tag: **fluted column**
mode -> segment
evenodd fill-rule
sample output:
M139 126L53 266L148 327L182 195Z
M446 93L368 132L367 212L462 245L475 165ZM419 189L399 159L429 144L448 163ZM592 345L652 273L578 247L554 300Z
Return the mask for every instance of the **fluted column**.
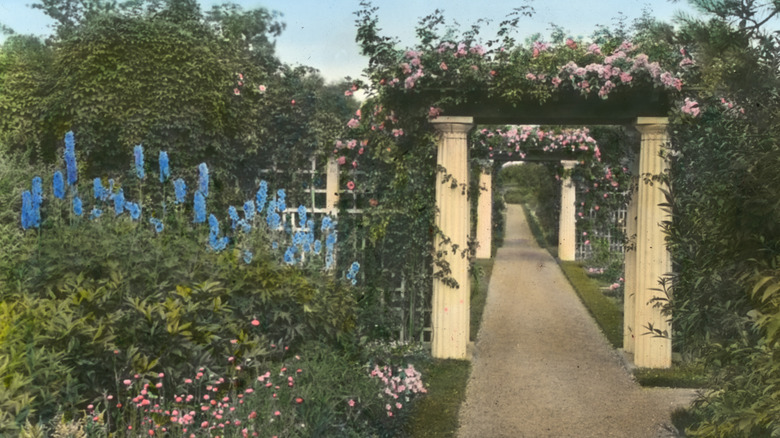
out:
M637 281L635 299L635 342L634 361L637 367L658 368L669 368L671 364L671 326L667 321L670 317L662 314L660 309L651 302L654 298L665 298L659 284L659 280L671 271L671 257L666 247L661 223L670 219L669 214L663 210L660 204L666 201L662 189L663 185L658 181L647 180L652 177L663 174L666 169L666 161L661 155L668 140L667 127L668 119L660 117L639 117L635 125L641 135L641 144L639 168L636 272ZM648 333L651 325L654 331L659 330L664 336L657 336Z
M444 265L450 267L448 277L458 283L456 288L452 282L435 277L433 283L432 308L432 356L436 358L452 358L463 359L467 357L466 349L469 338L470 281L468 256L464 253L467 249L467 238L470 231L470 213L469 202L463 187L468 188L468 156L467 135L473 124L472 117L440 117L430 122L440 134L438 148L437 163L440 169L436 177L436 202L437 210L435 222L444 237L437 235L434 242L436 251ZM436 264L434 271L439 273L442 268Z
M491 257L492 239L492 166L482 168L480 175L479 185L477 217L477 241L476 258L487 259Z
M636 330L635 323L635 311L637 280L637 256L636 245L637 223L638 189L637 185L639 181L638 175L639 171L639 167L637 162L632 162L630 169L632 176L629 199L626 216L626 229L627 245L625 249L624 268L624 307L623 348L625 352L634 353L635 347L635 338L640 333Z
M340 190L339 183L339 166L335 158L328 158L326 176L326 206L328 213L332 216L336 216L338 212L338 203Z
M558 250L558 256L560 260L569 261L576 260L576 191L570 175L571 171L577 163L577 161L561 161L565 172L565 176L562 181L561 192L561 209L559 217Z

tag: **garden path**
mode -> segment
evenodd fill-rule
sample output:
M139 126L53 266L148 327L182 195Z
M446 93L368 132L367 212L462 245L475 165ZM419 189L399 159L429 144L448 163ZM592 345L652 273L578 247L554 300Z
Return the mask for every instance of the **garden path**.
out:
M463 438L533 437L603 437L650 438L676 436L670 427L670 414L675 408L689 404L695 393L690 389L642 388L632 379L618 351L613 349L577 296L551 255L536 243L520 206L508 205L504 246L497 252L481 326L475 347L471 377L468 383L465 402L461 408L459 436Z

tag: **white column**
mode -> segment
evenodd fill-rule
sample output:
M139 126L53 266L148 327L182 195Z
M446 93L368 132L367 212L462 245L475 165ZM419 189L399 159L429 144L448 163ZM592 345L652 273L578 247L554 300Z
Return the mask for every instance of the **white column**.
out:
M328 214L335 217L338 212L338 203L340 190L339 183L339 166L335 158L329 158L327 163L326 186L326 206Z
M662 228L662 222L670 219L669 214L660 207L666 200L662 190L663 186L659 181L647 181L650 177L664 174L666 169L666 161L661 155L668 140L667 127L668 119L661 117L639 117L635 125L641 135L641 144L639 169L637 238L637 283L635 297L635 342L634 361L636 366L651 368L669 368L671 364L671 325L668 321L670 316L662 314L660 309L650 300L665 297L660 289L659 280L671 271L671 257L665 245L665 238ZM647 333L650 326L655 330L659 330L664 336L656 336Z
M572 261L576 259L576 191L570 175L571 171L578 162L572 161L561 161L566 174L562 181L561 192L561 209L559 218L558 249L558 256L560 260L567 261Z
M477 239L476 258L481 259L488 259L491 257L492 241L492 166L482 168L480 175L478 199L477 220L477 229L476 227Z
M637 223L638 190L637 185L639 180L638 176L639 168L637 162L632 162L631 169L632 178L630 192L630 197L627 209L626 218L626 235L628 244L625 249L624 266L624 303L623 350L628 353L634 353L635 347L635 337L641 333L636 330L635 323L635 310L637 279L637 256L636 245Z
M468 236L470 229L470 213L469 202L463 190L463 183L468 188L468 154L467 135L473 124L472 117L440 117L430 122L440 134L438 148L437 163L443 170L436 174L436 202L437 210L435 222L442 235L437 235L434 242L434 251L444 267L449 269L448 277L458 283L456 288L453 283L434 277L432 301L432 356L436 358L450 358L463 359L467 357L466 348L469 340L470 298L469 257L463 253L467 250ZM434 265L434 273L442 271L442 266Z

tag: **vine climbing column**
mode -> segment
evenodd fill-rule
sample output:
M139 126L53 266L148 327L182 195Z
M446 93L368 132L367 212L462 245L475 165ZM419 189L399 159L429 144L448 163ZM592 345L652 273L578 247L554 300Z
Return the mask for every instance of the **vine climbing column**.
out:
M576 161L567 160L560 163L563 165L565 176L562 181L561 194L561 209L559 218L558 249L558 256L560 260L569 261L575 260L576 256L576 191L570 175L571 171L577 163Z
M636 282L634 324L635 339L634 352L634 361L637 367L660 368L669 368L671 364L671 326L669 322L670 316L662 314L657 299L666 299L664 292L660 290L659 281L671 271L671 257L665 245L662 223L670 219L669 215L660 205L666 201L663 191L663 183L655 178L664 174L666 169L666 162L662 154L668 140L667 127L668 119L664 117L639 117L635 125L641 136L641 145L639 166L637 235L636 244Z
M629 242L626 246L624 262L624 307L623 350L628 353L634 353L636 336L638 335L635 324L635 312L637 281L637 259L636 236L637 232L638 200L639 167L637 161L632 161L630 171L633 176L630 187L629 201L626 216L626 236Z
M430 122L440 134L438 146L436 188L436 204L437 210L435 220L438 231L434 243L437 256L435 260L432 302L432 356L436 358L455 358L462 359L467 357L466 349L469 339L470 279L469 275L468 236L470 229L470 210L467 196L468 186L468 153L467 134L473 126L473 119L469 117L440 117Z
M476 258L487 259L491 258L492 236L492 166L482 167L480 175L477 214L477 229L476 227L477 239Z

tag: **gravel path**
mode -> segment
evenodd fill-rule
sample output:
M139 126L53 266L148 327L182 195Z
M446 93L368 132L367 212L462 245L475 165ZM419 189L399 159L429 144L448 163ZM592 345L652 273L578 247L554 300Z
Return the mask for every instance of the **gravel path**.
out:
M497 253L481 327L475 347L472 373L468 383L465 403L460 410L459 437L513 437L617 437L638 438L673 437L669 424L669 414L675 407L688 405L695 393L690 389L645 389L636 384L623 364L619 351L613 350L548 252L537 245L528 227L521 206L508 205L506 241Z

